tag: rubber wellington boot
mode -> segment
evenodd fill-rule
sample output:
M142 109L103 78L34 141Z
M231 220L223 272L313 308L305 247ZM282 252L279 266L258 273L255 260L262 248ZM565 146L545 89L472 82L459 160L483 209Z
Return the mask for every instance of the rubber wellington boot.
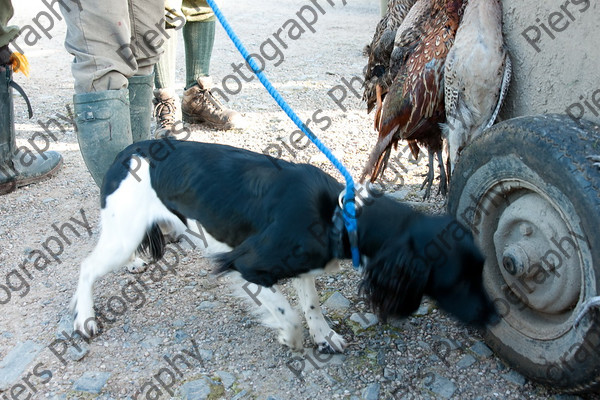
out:
M0 195L9 193L20 187L37 182L51 175L59 169L62 163L62 157L58 152L48 151L35 153L25 147L16 148L12 92L13 87L17 87L23 95L22 89L12 81L12 67L8 65L0 65Z
M74 104L75 120L77 127L77 134L80 150L88 170L96 183L100 188L106 172L115 159L118 153L133 142L132 137L128 93L128 89L120 89L78 94L74 95Z
M151 135L150 129L153 105L152 103L153 95L154 74L143 76L134 76L129 79L128 89L129 91L130 115L133 142L150 139Z

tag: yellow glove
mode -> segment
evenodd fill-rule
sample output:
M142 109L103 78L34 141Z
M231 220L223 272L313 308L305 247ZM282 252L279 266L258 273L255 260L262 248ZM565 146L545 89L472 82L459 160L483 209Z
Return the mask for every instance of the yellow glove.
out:
M29 63L27 59L23 54L17 52L13 52L10 57L10 61L12 65L12 68L15 73L22 72L26 77L30 77L29 76L30 67L29 69Z

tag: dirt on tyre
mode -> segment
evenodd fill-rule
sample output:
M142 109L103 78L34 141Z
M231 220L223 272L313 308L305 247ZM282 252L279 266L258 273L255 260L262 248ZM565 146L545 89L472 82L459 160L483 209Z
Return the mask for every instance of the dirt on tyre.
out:
M567 391L576 392L596 390L600 387L600 314L598 310L600 287L600 168L588 157L600 154L600 126L586 121L575 121L563 115L545 115L513 119L497 124L463 150L452 177L448 201L448 210L472 230L480 247L486 256L484 282L502 317L500 322L486 331L486 341L494 351L512 367L531 379Z

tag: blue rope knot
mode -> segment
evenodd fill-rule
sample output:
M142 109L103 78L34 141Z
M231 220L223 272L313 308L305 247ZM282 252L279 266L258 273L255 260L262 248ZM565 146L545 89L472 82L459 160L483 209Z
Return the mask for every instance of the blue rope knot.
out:
M353 265L357 269L360 264L360 257L358 247L358 240L355 201L355 186L351 175L344 166L318 138L302 121L273 86L259 67L249 54L237 36L216 4L214 0L207 0L215 15L226 32L236 47L259 80L281 108L296 125L331 162L340 172L343 176L346 182L343 211L345 226L350 239Z

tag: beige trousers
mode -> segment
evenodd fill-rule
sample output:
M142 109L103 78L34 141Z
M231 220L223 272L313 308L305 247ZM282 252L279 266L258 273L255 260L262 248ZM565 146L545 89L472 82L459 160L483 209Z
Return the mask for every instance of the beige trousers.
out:
M127 79L135 75L150 75L153 71L153 67L162 52L162 44L169 33L165 29L165 0L80 0L81 7L70 7L70 11L60 7L67 24L67 33L64 47L74 56L72 71L75 82L75 93L83 93L127 88Z

